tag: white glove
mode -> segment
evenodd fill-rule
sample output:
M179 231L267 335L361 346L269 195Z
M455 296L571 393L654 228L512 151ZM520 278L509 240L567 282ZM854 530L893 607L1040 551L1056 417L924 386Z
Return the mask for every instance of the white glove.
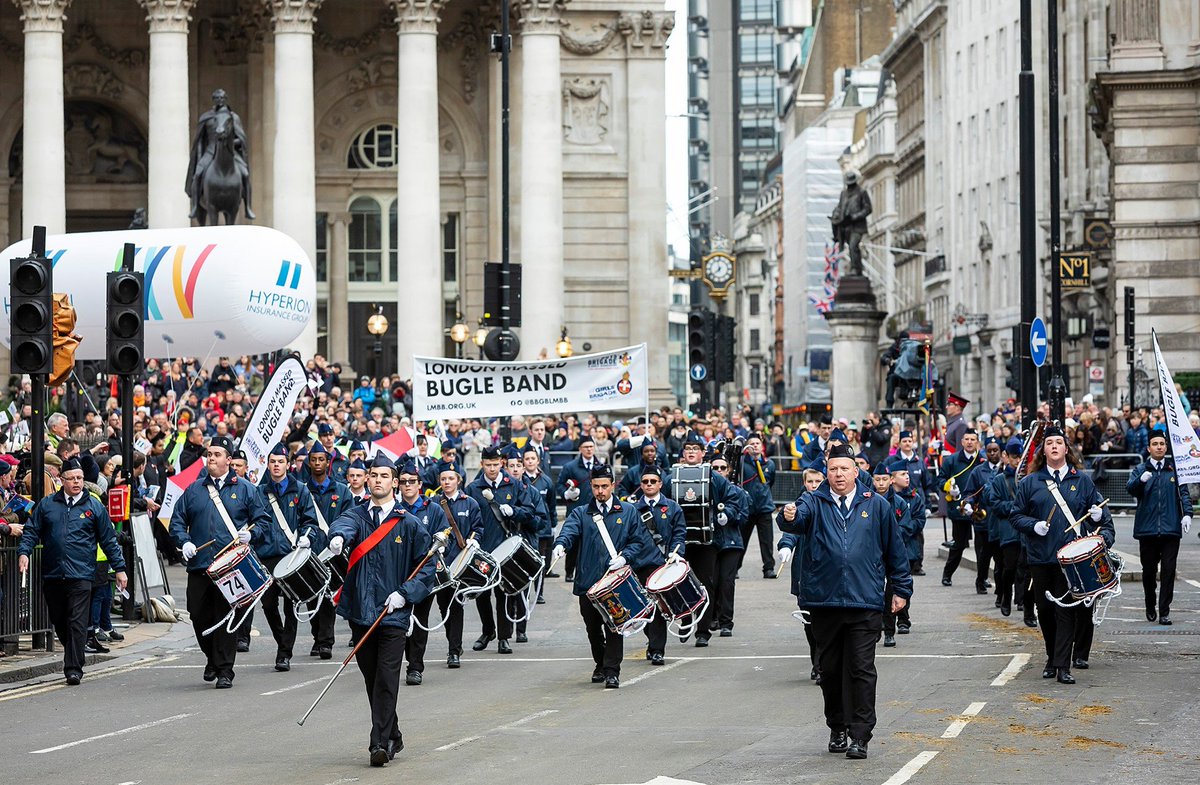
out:
M1144 471L1140 477L1140 482L1144 484L1150 481L1153 475L1151 471Z
M335 536L329 540L328 547L329 551L334 555L340 555L342 552L344 544L344 539L340 536Z
M311 548L311 540L305 535L301 535L297 541L297 547L299 548L306 549Z
M387 612L390 613L403 608L406 604L406 599L398 591L394 591L387 597L386 604Z
M511 517L514 513L513 507L507 504L502 504L499 508L502 515L507 518Z
M479 541L474 538L470 538L465 541L465 549L468 551L472 551L477 550L481 547Z
M555 546L552 552L552 561L557 561L563 558L565 554L565 548L560 544Z
M952 483L951 487L950 492L952 499L957 500L961 497L961 492L956 483Z
M1188 515L1181 518L1181 524L1183 533L1186 534L1189 532L1192 520L1192 516Z
M193 542L189 541L182 546L182 554L185 560L190 560L197 554L197 547Z
M493 491L489 488L485 487L482 491L482 494L485 499L490 502L494 499Z
M629 442L631 447L636 449L641 447L644 442L646 438L645 435L638 435L630 438Z
M669 565L683 560L683 558L677 551L673 551L667 555L666 561Z
M568 501L575 501L579 499L580 495L580 489L577 487L573 487L567 489L564 493L564 498Z
M720 512L717 516L717 520L720 525L727 525L729 521L728 515L724 512Z
M778 556L780 561L781 567L787 565L793 557L793 549L785 547L779 549Z
M1034 529L1035 533L1040 536L1046 536L1049 532L1049 524L1045 521L1039 521L1035 524Z
M242 528L237 530L237 538L240 544L248 544L251 540L251 532L246 528Z
M610 570L617 570L623 567L628 563L626 559L623 555L619 554L609 561L608 568Z
M973 506L968 502L966 502L961 505L961 512L965 515L971 515L973 511Z
M1093 522L1099 522L1103 515L1103 509L1094 503L1088 510L1090 518Z

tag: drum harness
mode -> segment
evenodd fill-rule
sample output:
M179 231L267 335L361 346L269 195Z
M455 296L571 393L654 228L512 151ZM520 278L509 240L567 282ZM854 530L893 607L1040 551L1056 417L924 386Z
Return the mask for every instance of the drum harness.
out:
M1120 578L1124 563L1115 550L1106 549L1109 558L1113 563L1113 568L1117 579L1114 588L1107 590L1101 595L1068 602L1063 601L1070 596L1070 590L1061 598L1056 598L1047 590L1045 594L1047 599L1059 606L1066 608L1075 607L1081 604L1087 607L1095 606L1093 613L1093 623L1099 625L1105 620L1110 601L1123 593ZM1058 484L1051 480L1047 480L1046 485L1057 505L1056 510L1061 510L1066 520L1070 523L1067 530L1074 530L1079 536L1083 522L1089 517L1088 513L1076 520L1060 491Z
M255 607L261 599L261 594L255 601L248 606L235 624L229 624L238 615L235 608L231 606L229 612L219 621L214 625L201 633L202 637L208 635L224 625L227 633L233 634L249 616ZM207 490L211 501L231 536L231 544L238 542L238 530L234 525L224 505L214 484L207 484Z
M543 574L540 570L537 582L531 581L526 590L515 596L520 597L525 607L525 614L518 618L510 617L506 602L504 610L507 620L513 623L527 622L532 616L533 609L536 604L536 597L541 593ZM509 524L509 519L502 514L499 503L495 501L493 490L490 485L483 488L482 493L496 519L509 537L514 536L520 536L520 532L514 532ZM534 597L534 602L530 602L530 596Z

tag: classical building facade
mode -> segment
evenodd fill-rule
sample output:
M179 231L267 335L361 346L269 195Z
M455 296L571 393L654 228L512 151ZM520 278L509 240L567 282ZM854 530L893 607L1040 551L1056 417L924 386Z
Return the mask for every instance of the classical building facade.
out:
M8 152L8 167L0 172L0 247L44 224L52 232L125 228L135 208L147 206L150 228L187 226L189 205L183 190L193 126L214 88L224 88L247 129L256 221L291 234L309 253L318 269L319 317L298 348L367 368L366 316L379 304L395 326L385 337L386 367L408 374L412 355L452 353L446 331L459 313L472 324L483 313L483 261L500 259L500 66L488 38L499 26L499 3L472 0L245 0L15 0L0 11L0 148ZM646 340L653 355L666 355L670 296L664 218L664 53L675 22L660 0L514 0L512 26L512 260L524 265L522 357L551 353L564 325L576 344L603 349ZM666 363L652 363L652 388L668 396ZM628 307L631 290L639 294L638 308Z

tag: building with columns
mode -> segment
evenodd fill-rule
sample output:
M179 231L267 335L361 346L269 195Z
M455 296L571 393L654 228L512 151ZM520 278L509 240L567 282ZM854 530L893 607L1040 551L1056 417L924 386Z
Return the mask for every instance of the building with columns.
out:
M51 233L126 228L135 209L147 206L150 227L188 226L189 201L183 190L195 120L221 87L247 130L255 223L284 230L307 250L318 268L318 318L297 348L369 369L372 348L364 323L379 305L394 326L385 337L385 369L409 373L412 354L452 355L455 347L445 333L459 313L472 325L483 314L483 262L501 259L500 60L490 53L489 35L499 28L499 2L483 0L13 0L0 11L0 147L8 152L8 166L0 172L0 248L44 224ZM589 343L596 351L645 340L654 356L666 356L670 297L665 230L664 55L675 21L661 0L513 0L511 84L511 259L523 265L522 357L552 350L565 325L576 347ZM666 362L652 362L651 385L660 400L669 398Z

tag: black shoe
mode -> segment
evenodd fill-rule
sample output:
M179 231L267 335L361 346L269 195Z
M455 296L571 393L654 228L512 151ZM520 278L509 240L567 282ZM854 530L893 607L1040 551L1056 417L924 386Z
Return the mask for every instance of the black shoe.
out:
M654 666L661 666L665 664L665 658L662 652L654 652L649 655L650 664Z
M472 647L473 651L479 652L485 650L490 642L495 639L495 635L490 635L485 633L478 638Z
M1002 599L1000 596L996 596L994 605L997 609L1002 607Z
M330 660L332 657L332 646L320 646L319 649L319 656L321 660Z
M389 760L388 750L383 746L376 746L371 748L370 753L370 765L373 767L381 767L387 764Z
M398 737L390 740L387 746L389 760L393 760L397 753L403 750L404 746L402 734L398 734Z
M406 685L411 686L421 686L423 678L422 673L415 671L408 671L406 677Z
M290 671L290 658L286 657L277 657L274 668L279 672L286 672Z
M886 634L885 632L883 646L888 648L897 646L894 635Z
M447 656L447 667L451 669L457 669L461 667L460 655L452 653Z
M315 643L310 650L309 656L319 656L319 651L320 647ZM352 640L350 646L352 647L354 642Z
M1146 613L1146 617L1149 622L1153 622L1157 620L1157 611L1153 608L1147 608Z
M843 753L847 751L849 744L848 733L844 730L831 730L828 746L829 753Z
M591 679L591 683L601 683L605 681L603 670L599 665L594 670Z
M982 595L986 594L988 590L985 586L977 584L975 588L978 595Z
M527 634L522 632L517 632L515 638L515 643L527 643L528 639Z
M80 685L82 678L82 673L70 673L65 676L67 686L76 686Z
M1011 604L1002 602L999 606L1002 616L1007 617L1011 616L1012 610Z
M851 739L849 746L846 752L846 757L850 759L862 760L868 758L868 742L864 740Z
M708 630L713 633L719 629L719 620L714 619L708 624Z
M809 678L814 681L818 679L819 673L815 666L810 669L810 674Z
M553 572L546 572L544 578L556 578L563 577L559 573Z
M822 674L818 670L816 677L813 681L816 686L820 686L822 683L822 678L823 678Z
M564 576L564 582L574 582L575 577L574 573L569 573Z
M232 688L232 678L228 676L219 676L216 682L215 689L228 689Z
M506 639L501 639L498 643L498 648L497 650L499 654L512 654L513 652L511 647L509 643Z
M536 604L539 605L546 604L544 597L540 596L536 599Z
M86 652L95 653L109 653L110 649L99 642L94 635L88 635L84 648Z
M112 630L103 631L109 641L120 642L124 641L124 635L120 633L114 629Z
M952 586L952 580L948 577L943 577L941 580L942 585L947 587Z
M610 675L605 678L604 683L605 689L618 689L620 685L619 677L615 675Z
M1021 602L1017 602L1016 605L1016 610L1020 611L1024 611L1024 604Z
M897 634L901 635L905 635L910 634L911 630L911 625L897 625Z
M250 645L249 641L245 640L238 640L236 646L236 651L239 653L246 653L250 651Z
M1053 666L1047 663L1043 670L1042 674L1042 678L1045 679L1055 678L1057 674L1057 669Z
M921 568L919 568L911 573L916 576L924 576L928 573Z
M1161 615L1158 620L1159 625L1167 626L1171 626L1173 623L1169 616L1170 615Z
M1024 623L1027 627L1032 628L1038 628L1038 622L1036 618L1024 618Z
M204 667L203 680L206 682L211 682L217 679L217 672L215 666L209 664Z
M1072 666L1077 669L1081 670L1085 670L1089 669L1089 662L1085 659L1079 658L1075 658L1073 661Z
M764 571L764 579L777 579L777 574L773 568L768 570Z
M732 637L733 633L731 628L727 627L722 627L724 628L720 628L719 637Z
M1059 668L1057 675L1057 682L1061 684L1071 685L1076 683L1076 681L1067 668Z
M697 636L695 643L695 647L701 648L709 646L709 637L703 637Z

